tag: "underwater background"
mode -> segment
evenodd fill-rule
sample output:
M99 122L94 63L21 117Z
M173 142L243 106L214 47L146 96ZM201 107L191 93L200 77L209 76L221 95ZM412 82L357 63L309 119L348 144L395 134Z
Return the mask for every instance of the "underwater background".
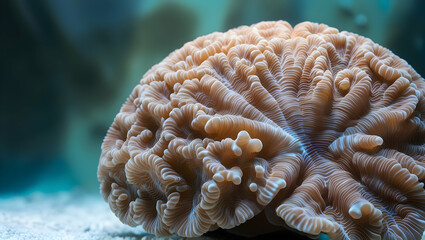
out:
M324 23L332 27L362 35L389 49L409 63L421 76L425 76L425 0L332 0L326 1L304 0L281 1L263 0L207 0L164 1L152 0L137 1L133 0L60 0L6 0L0 2L0 82L1 113L0 118L0 199L19 195L24 196L36 193L53 193L76 190L98 193L99 186L96 175L102 141L111 123L133 88L149 68L159 62L171 52L199 36L265 20L286 20L293 26L300 22L309 21Z

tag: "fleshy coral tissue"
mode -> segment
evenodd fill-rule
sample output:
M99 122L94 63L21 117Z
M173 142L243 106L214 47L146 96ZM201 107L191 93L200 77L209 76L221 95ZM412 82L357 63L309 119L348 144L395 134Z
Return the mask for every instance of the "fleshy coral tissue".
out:
M388 50L367 38L320 24L305 22L292 27L285 21L259 23L201 37L173 52L145 74L117 115L103 142L98 172L102 195L112 210L121 221L132 226L140 225L148 232L161 236L175 234L187 237L198 236L218 228L231 229L236 227L241 234L251 234L244 226L245 221L266 218L268 223L260 222L254 234L270 231L268 226L288 227L312 237L324 232L332 239L420 239L425 228L425 194L423 181L425 177L425 81L411 66Z

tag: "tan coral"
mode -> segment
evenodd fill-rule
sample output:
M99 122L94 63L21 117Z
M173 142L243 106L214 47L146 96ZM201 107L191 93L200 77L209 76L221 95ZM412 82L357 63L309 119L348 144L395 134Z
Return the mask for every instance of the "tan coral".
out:
M187 237L199 236L218 227L227 229L238 227L240 233L244 233L243 223L267 217L269 225L287 226L312 237L324 232L332 239L420 239L425 227L425 194L423 183L425 176L425 82L406 62L369 39L320 24L305 22L292 29L288 23L280 21L259 23L249 27L245 26L222 33L214 33L185 44L147 72L117 115L103 143L98 172L102 195L122 222L133 226L140 225L147 231L159 235L176 234ZM258 223L258 234L269 229L263 221Z

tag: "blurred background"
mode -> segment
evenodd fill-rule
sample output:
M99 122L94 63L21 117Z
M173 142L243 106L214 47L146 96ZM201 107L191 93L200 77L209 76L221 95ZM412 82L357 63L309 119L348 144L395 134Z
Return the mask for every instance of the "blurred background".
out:
M95 0L3 0L0 4L0 92L0 194L22 194L34 192L48 192L65 191L77 188L92 191L99 191L96 174L101 144L106 131L133 88L148 69L186 42L215 31L223 31L241 25L248 25L265 20L286 20L292 25L308 20L321 23L365 36L386 47L409 62L418 73L425 77L425 16L425 0L331 0L327 1L301 0L286 1L222 0L200 1L196 0L174 1L147 0L143 1Z

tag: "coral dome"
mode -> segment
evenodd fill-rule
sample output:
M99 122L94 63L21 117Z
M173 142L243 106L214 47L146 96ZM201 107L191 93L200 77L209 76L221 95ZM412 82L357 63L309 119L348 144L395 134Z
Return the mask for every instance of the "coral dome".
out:
M145 74L115 118L104 140L98 170L101 192L111 209L122 222L132 226L140 226L148 232L161 236L176 234L185 237L199 236L216 228L235 229L241 234L252 235L286 227L312 237L324 232L332 239L420 239L425 228L425 194L423 181L425 177L425 82L410 65L387 49L364 37L320 24L305 22L292 27L285 21L260 23L200 37L172 53ZM243 227L248 220L259 224L255 231Z

